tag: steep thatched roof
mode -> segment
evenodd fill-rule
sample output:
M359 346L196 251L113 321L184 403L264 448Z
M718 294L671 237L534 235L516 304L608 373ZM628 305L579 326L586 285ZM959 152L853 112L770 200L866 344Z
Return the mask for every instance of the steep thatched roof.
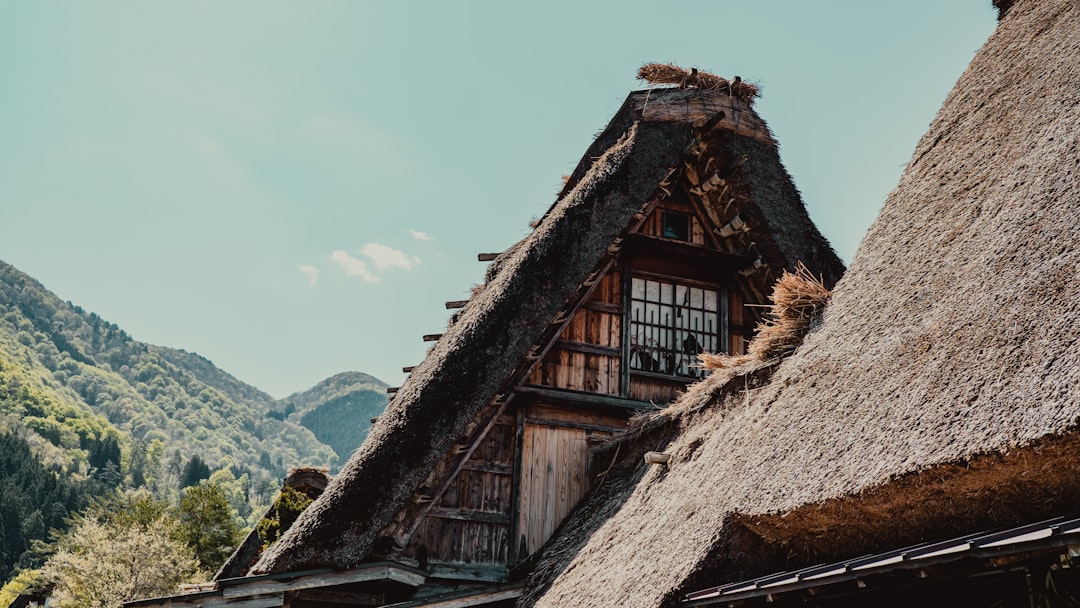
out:
M841 263L810 221L791 181L780 165L777 150L767 128L746 103L720 90L655 89L633 93L586 153L559 198L531 233L492 264L486 285L473 296L422 363L412 373L373 428L367 441L352 457L319 500L306 510L285 537L264 554L252 572L280 572L318 566L348 567L389 548L380 533L415 495L426 493L425 480L463 436L494 411L520 373L524 357L618 238L702 134L723 131L732 150L746 156L740 169L753 188L745 212L764 261L774 269L793 268L800 260L824 273L831 285L843 270Z
M637 450L662 448L673 456L667 467L626 462L622 477L609 482L556 534L532 580L525 603L541 606L671 606L688 590L793 566L1074 511L1080 508L1080 190L1080 5L1073 0L1017 0L950 94L834 293L821 325L793 356L773 368L758 362L702 381L674 408L681 413L639 438Z

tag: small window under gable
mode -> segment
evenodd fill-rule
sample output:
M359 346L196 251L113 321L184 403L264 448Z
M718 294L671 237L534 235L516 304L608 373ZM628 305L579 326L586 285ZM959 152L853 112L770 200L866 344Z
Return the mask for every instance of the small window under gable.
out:
M708 373L699 367L697 355L703 352L715 353L727 350L722 328L726 302L722 291L712 287L634 276L631 284L629 350L629 368L633 370L689 378L702 378Z
M691 241L691 217L686 214L668 210L662 210L662 230L661 237L683 241Z

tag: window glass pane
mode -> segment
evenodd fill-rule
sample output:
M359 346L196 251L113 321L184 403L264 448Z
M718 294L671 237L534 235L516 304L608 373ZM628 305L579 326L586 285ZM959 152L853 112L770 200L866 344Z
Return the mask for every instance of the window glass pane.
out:
M710 290L706 290L704 294L704 306L705 310L712 311L718 311L717 304L717 292Z
M675 290L676 296L675 303L682 306L686 306L688 303L688 299L687 294L688 288L683 285L676 285Z
M660 306L660 323L666 327L673 327L674 312L672 306Z
M673 291L674 285L667 283L661 283L661 297L660 301L665 304L671 304L673 300Z
M646 300L650 302L659 302L659 289L660 283L653 281L646 281Z
M703 308L703 290L696 288L690 288L690 306L693 308L699 309Z
M632 299L644 299L645 287L645 280L637 278L632 278Z

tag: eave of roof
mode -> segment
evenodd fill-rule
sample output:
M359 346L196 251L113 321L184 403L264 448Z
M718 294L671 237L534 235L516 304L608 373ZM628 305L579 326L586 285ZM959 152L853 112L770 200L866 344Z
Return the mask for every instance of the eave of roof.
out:
M969 558L991 559L1003 556L1069 546L1080 543L1080 518L1057 517L1041 522L994 531L967 535L944 541L931 542L828 564L818 565L793 571L787 571L692 592L686 595L684 606L706 606L815 588L899 570L919 569Z

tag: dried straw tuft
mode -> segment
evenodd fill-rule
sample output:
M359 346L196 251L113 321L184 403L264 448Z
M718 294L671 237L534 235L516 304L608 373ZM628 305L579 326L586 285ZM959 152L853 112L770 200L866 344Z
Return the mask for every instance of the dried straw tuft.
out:
M695 88L707 90L726 90L733 96L747 103L751 103L759 94L759 90L756 85L744 82L737 76L733 82L710 73L699 71L695 68L688 70L670 64L650 63L642 66L638 71L638 78L654 84L672 84L677 85L681 88Z
M775 285L771 298L772 302L767 320L757 326L757 334L748 346L749 354L736 356L704 353L699 356L702 367L713 370L733 367L751 360L765 360L788 355L798 347L810 326L826 305L831 294L819 278L815 276L800 262L794 273L785 271Z

